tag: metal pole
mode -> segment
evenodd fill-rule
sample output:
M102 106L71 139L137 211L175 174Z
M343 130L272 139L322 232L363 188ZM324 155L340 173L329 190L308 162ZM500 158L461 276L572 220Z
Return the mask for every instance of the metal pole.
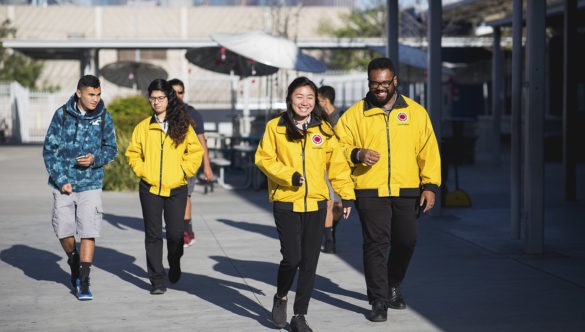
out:
M576 121L578 105L576 88L577 86L577 72L573 69L578 65L576 59L576 47L572 43L577 40L577 0L565 0L564 21L563 79L563 155L565 198L566 201L576 201L576 186L577 180L576 169L577 149Z
M524 179L525 211L525 232L524 251L528 254L543 254L544 240L544 151L543 147L545 102L545 53L546 45L545 40L546 2L539 0L528 0L526 21L527 25L527 38L526 61L527 80L526 85L528 89L527 94L525 137L525 152L524 165L525 175Z
M513 39L512 62L512 78L511 95L512 99L511 120L511 166L510 173L511 207L510 211L511 235L512 239L520 239L521 211L521 118L522 82L522 53L523 47L522 42L523 20L523 0L514 0L513 7Z
M501 27L494 27L493 40L492 65L492 137L493 141L492 146L492 161L495 166L500 166L501 156L501 116L503 105L502 64L502 54L500 45L501 41Z
M442 24L442 1L429 1L429 14L427 38L429 43L427 63L428 77L428 104L427 109L429 112L437 140L441 146L442 139L442 128L441 124L442 118L442 77L441 40L442 36L441 32ZM441 204L436 204L431 211L431 215L441 216ZM442 200L440 189L437 195L437 201L441 202Z
M398 41L399 37L398 30L399 21L399 17L398 0L387 0L387 20L386 25L387 31L387 35L386 56L391 59L395 66L398 72L399 64Z

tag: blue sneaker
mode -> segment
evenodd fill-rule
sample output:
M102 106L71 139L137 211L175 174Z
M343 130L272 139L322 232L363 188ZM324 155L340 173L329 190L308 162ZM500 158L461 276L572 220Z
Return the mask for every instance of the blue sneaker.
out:
M89 287L90 283L88 278L87 282L82 283L78 278L77 281L77 296L78 300L82 301L91 300L93 299L93 296L91 292Z

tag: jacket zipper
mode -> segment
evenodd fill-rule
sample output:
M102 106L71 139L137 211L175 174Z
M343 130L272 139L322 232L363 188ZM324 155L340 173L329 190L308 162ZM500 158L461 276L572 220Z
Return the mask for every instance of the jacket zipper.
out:
M388 190L389 196L391 196L391 185L390 181L391 177L391 166L390 168L391 163L390 150L391 150L390 145L390 134L389 119L389 112L385 117L386 126L387 146L387 150L388 158L387 156L388 174L388 182L387 180Z
M166 132L164 138L163 137L162 130L161 132L161 142L160 155L159 182L159 186L158 195L160 196L162 188L163 164L163 156L164 146L164 142L166 139Z
M308 183L306 173L306 161L305 157L306 137L306 128L305 130L305 136L303 140L301 141L302 153L301 152L303 171L303 176L305 180L304 182L305 186L304 207L304 211L307 212L307 207L308 187Z

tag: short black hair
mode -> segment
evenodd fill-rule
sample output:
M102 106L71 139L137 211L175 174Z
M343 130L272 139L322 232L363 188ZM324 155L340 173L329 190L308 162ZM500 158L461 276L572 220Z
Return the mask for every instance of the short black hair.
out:
M383 69L388 69L393 73L395 73L395 68L393 63L389 58L385 57L379 57L381 58L376 58L370 61L368 65L368 75L372 70Z
M172 78L174 79L170 79L168 82L171 86L175 86L178 85L182 87L184 90L184 83L180 80L176 78Z
M333 104L334 104L335 100L335 89L331 86L325 85L318 88L318 94L325 98L329 99L330 103Z
M89 87L96 88L100 88L100 82L98 78L96 76L92 75L83 75L78 82L77 86L77 90L81 90L84 88Z

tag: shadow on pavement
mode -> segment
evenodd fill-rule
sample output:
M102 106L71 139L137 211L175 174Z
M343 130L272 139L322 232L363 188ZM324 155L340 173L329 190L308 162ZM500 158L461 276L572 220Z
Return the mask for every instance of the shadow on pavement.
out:
M104 247L96 247L94 265L99 268L119 277L119 278L144 290L150 290L151 286L149 282L144 281L141 277L147 278L147 272L142 268L135 264L136 258L113 249Z
M279 239L277 234L276 229L273 225L268 226L266 225L261 225L245 221L238 221L226 219L217 219L217 222L220 222L226 225L246 231L251 232L258 234L264 235L267 237L274 239Z
M278 267L278 263L273 263L258 261L242 260L232 259L222 256L210 256L210 258L218 262L213 267L215 270L231 276L259 281L271 285L275 286ZM337 294L342 296L351 297L363 301L367 301L367 297L363 294L347 290L340 287L339 284L333 282L329 279L317 274L315 281L315 287L313 291L312 298L332 305L336 307L351 311L365 313L364 308L352 304L332 297L328 293ZM296 279L291 288L292 293L296 288ZM272 298L272 293L269 297Z
M13 245L13 246L0 252L0 259L5 262L23 271L26 276L39 281L50 281L61 284L68 288L71 288L70 277L70 272L62 269L57 262L63 258L49 251L35 248L24 245ZM31 258L33 256L36 264L30 264Z
M143 219L134 217L122 216L105 213L103 215L103 220L109 222L113 226L121 230L128 229L128 228L137 230L143 232L144 230L144 226Z
M272 324L268 319L270 316L270 312L257 302L259 301L249 298L241 293L248 292L264 296L262 291L244 283L239 283L210 277L203 275L188 273L182 273L180 282L174 285L170 284L168 288L186 292L200 298L229 312L258 321L264 327L273 328Z

